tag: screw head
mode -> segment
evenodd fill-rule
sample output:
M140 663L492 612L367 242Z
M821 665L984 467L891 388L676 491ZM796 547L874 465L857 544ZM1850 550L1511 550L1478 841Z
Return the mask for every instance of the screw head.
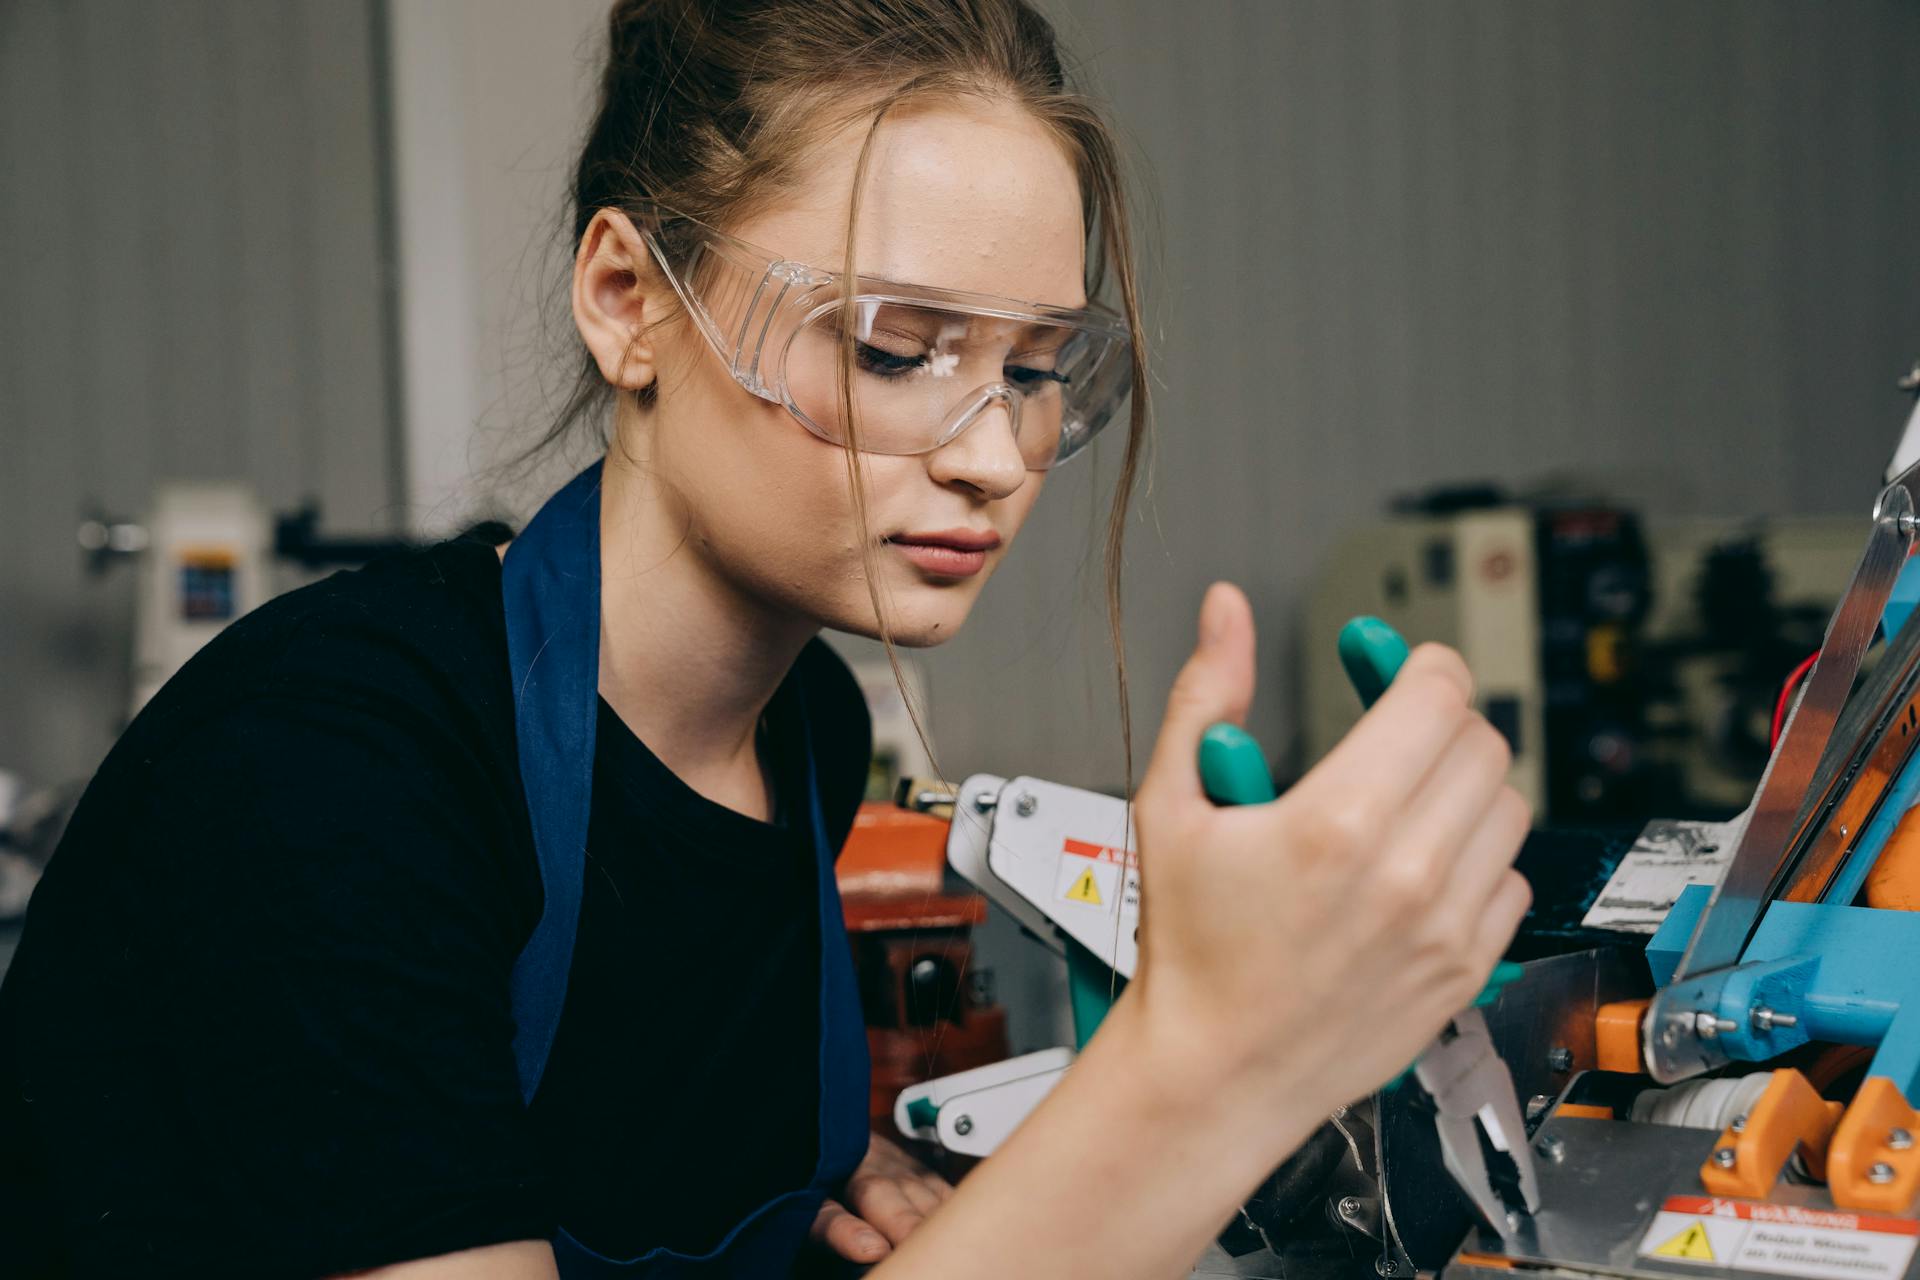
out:
M1727 1169L1734 1167L1737 1161L1737 1157L1735 1149L1731 1147L1723 1147L1714 1151L1712 1158L1713 1163L1720 1168Z
M1748 1119L1747 1115L1742 1114L1733 1118L1729 1126L1730 1130L1736 1134L1743 1133L1747 1127Z
M1037 810L1037 799L1030 793L1023 792L1017 798L1015 804L1016 813L1022 817L1029 817Z
M1914 1139L1911 1132L1903 1128L1895 1128L1890 1131L1887 1140L1887 1144L1890 1149L1897 1151L1904 1151L1912 1148L1914 1144Z
M974 1127L970 1116L963 1115L956 1118L954 1127L956 1132L962 1136L970 1134Z
M1871 1166L1868 1172L1868 1180L1877 1185L1884 1185L1894 1181L1896 1174L1892 1165L1884 1162L1877 1162Z
M1337 1212L1344 1218L1349 1218L1357 1215L1360 1209L1360 1203L1357 1197L1347 1196L1340 1199L1337 1206Z
M1574 1062L1574 1055L1570 1048L1563 1046L1556 1046L1550 1049L1548 1056L1548 1064L1551 1070L1558 1073L1563 1073L1571 1070Z
M1539 1141L1536 1148L1542 1156L1554 1163L1562 1163L1565 1156L1565 1141L1557 1135L1548 1135Z
M1375 1260L1375 1269L1378 1275L1385 1277L1391 1277L1397 1275L1397 1264L1392 1257L1383 1255Z

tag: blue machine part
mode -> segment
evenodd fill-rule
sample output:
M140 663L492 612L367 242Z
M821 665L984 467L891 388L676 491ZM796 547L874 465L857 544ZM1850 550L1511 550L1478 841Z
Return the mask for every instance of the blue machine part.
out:
M1916 565L1919 561L1909 559L1896 581L1882 614L1882 626L1887 637L1897 634L1920 603L1920 572L1916 572Z
M1868 1073L1890 1078L1911 1103L1920 1096L1920 970L1904 960L1920 952L1920 914L1820 903L1773 902L1737 967L1682 982L1695 997L1687 1003L1720 1019L1718 1045L1732 1060L1767 1061L1809 1040L1879 1047ZM1655 982L1666 987L1711 893L1707 885L1687 888L1646 950ZM1758 1026L1753 1013L1761 1007L1796 1020L1792 1026Z

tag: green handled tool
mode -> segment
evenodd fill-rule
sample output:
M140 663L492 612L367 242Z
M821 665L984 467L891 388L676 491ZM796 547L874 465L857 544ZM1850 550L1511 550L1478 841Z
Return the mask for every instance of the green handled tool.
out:
M1264 754L1256 740L1241 727L1221 721L1204 732L1199 751L1199 768L1204 791L1218 805L1258 804L1274 800L1276 795ZM1365 616L1351 619L1338 636L1338 650L1344 669L1365 707L1369 708L1382 696L1411 654L1408 643L1392 626L1377 618ZM1485 987L1472 1003L1479 1008L1495 1003L1504 987L1523 973L1521 964L1503 961L1493 971ZM1388 1086L1396 1087L1405 1072Z

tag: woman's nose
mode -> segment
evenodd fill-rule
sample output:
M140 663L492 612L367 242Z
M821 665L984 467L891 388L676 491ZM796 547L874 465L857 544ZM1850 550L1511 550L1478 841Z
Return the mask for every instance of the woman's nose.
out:
M1017 438L1017 404L1011 390L1003 386L986 392L981 399L968 407L960 421L954 424L958 432L928 455L929 474L940 484L963 485L990 499L1005 498L1018 490L1027 480L1027 466Z

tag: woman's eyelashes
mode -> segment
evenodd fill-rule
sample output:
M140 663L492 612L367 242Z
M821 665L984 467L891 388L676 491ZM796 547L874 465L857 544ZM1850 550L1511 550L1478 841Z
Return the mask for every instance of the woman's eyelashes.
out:
M859 367L864 373L887 378L905 376L927 364L927 354L896 354L863 342L855 341L854 348Z
M932 352L898 353L857 340L854 345L857 364L863 373L886 379L904 378L926 368L943 376L951 376L958 363L957 358L949 354ZM1071 378L1058 369L1009 364L1002 367L1003 377L1022 389L1038 388L1049 383L1068 384Z

